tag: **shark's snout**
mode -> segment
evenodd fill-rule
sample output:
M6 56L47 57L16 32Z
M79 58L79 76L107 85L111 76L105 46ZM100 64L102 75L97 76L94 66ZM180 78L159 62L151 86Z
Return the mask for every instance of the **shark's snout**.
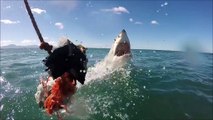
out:
M120 34L119 34L115 40L114 46L115 44L114 48L115 50L114 55L119 56L121 56L125 54L130 54L131 53L130 48L130 43L129 39L125 30L123 29Z
M124 28L122 31L122 32L126 32Z

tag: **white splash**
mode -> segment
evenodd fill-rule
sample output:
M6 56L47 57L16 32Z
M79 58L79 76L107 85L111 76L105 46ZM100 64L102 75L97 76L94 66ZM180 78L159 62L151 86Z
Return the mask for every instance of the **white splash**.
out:
M86 79L85 84L86 84L93 80L101 79L106 76L109 75L115 71L118 70L127 64L131 57L131 55L130 54L126 54L122 56L112 56L110 52L109 51L109 55L105 57L105 59L101 61L94 65L94 67L90 67L88 70L87 74L86 75Z

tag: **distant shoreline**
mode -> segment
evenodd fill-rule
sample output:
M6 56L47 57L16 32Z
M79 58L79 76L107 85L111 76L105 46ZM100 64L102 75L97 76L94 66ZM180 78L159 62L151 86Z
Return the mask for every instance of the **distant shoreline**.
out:
M1 46L0 49L14 49L29 48L34 48L32 49L37 48L39 49L39 46L35 45L24 46L12 45L9 45L5 46ZM173 52L183 52L185 51L171 50L165 50L151 49L146 49L140 48L142 49L137 48L133 48L130 50L135 50L150 51L158 51ZM92 47L88 47L88 49L111 49L109 48L102 48ZM203 51L197 53L213 54L213 51L212 53L210 52L201 52Z
M17 45L13 44L9 44L11 45L1 46L1 48L38 48L39 46L38 45L34 45L22 46Z

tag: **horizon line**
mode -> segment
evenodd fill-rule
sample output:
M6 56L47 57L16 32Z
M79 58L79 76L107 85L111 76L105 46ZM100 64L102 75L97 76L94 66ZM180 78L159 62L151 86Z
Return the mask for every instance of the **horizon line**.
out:
M19 48L23 47L24 48L25 47L34 48L38 47L39 49L39 45L21 45L11 44L7 44L9 45L5 45L1 46L0 44L0 48ZM176 50L166 49L162 49L148 48L130 48L133 50L152 50L156 51L154 50L159 51L166 51L181 52L186 52L188 51L180 50ZM88 47L86 48L97 49L110 49L110 47ZM209 52L210 51L195 51L193 52L200 53L208 53L213 54L213 51ZM32 47L33 46L35 47Z

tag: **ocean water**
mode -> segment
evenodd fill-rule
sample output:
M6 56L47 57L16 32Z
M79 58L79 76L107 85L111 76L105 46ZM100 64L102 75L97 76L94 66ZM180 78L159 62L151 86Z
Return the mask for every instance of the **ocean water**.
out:
M69 114L64 114L64 119L81 120L136 120L176 120L192 120L196 119L203 120L213 120L213 113L213 54L182 52L163 51L147 50L132 50L132 58L130 62L122 68L104 75L95 79L80 87L75 95L74 95L72 108L73 112ZM45 52L35 48L1 48L0 69L0 120L53 120L57 119L56 116L50 116L37 106L34 96L36 88L39 83L39 78L46 75L44 71L45 67L41 61L48 55ZM88 65L89 69L94 67L94 65L104 59L109 50L110 49L88 49L87 55L89 60Z

